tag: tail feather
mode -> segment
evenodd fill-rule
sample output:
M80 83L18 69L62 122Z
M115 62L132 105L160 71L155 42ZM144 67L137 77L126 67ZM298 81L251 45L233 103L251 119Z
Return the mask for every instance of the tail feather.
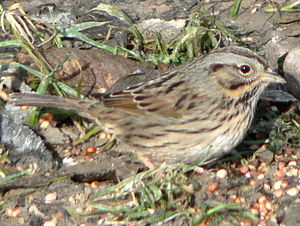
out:
M87 106L88 107L91 103L91 101L88 101L77 98L64 98L56 96L44 95L29 93L14 93L10 95L8 102L8 103L16 106L30 106L47 107L51 107L67 109L73 110L79 113L84 113Z

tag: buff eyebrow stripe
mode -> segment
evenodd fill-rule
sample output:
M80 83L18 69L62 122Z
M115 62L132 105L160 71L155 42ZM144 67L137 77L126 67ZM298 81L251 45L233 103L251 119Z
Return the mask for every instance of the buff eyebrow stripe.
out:
M225 53L230 53L243 56L249 58L257 60L259 63L263 65L266 70L268 67L268 66L264 60L262 60L262 58L257 55L255 55L251 52L250 51L248 52L234 48L226 48L228 49L223 49L217 50L213 52L212 53L212 54Z

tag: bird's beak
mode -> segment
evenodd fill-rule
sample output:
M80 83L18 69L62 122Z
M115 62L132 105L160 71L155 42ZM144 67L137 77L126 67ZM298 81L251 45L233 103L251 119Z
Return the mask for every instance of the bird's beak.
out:
M265 72L262 76L262 80L265 82L270 83L277 83L282 84L286 83L286 80L279 75L275 72L269 68L266 73Z

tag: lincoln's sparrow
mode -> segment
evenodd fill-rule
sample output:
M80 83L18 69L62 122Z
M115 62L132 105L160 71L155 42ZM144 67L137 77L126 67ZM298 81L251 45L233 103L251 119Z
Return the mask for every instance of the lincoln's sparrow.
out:
M26 105L33 106L49 106L75 110L82 116L93 119L99 124L104 127L106 131L111 132L124 144L141 156L156 162L194 162L205 158L209 155L212 158L220 157L228 152L242 140L253 118L258 99L267 85L271 83L285 83L285 80L270 70L264 60L250 50L239 47L227 47L215 51L207 55L167 72L156 78L133 85L121 91L104 95L100 100L90 100L31 94L12 94L9 102L18 106Z

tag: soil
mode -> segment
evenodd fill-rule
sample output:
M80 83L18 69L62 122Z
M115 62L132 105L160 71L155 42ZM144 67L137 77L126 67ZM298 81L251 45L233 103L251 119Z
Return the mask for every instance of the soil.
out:
M216 162L200 166L194 166L187 172L180 171L186 168L181 166L171 173L179 169L181 176L185 180L183 188L173 198L179 207L170 208L189 211L189 214L175 215L171 220L165 221L139 217L128 220L124 210L116 211L105 210L96 214L81 214L91 209L90 204L95 201L95 194L117 185L116 190L123 188L119 183L131 177L148 170L128 153L124 154L112 149L106 151L111 139L110 135L102 133L75 147L71 144L81 135L81 126L73 124L69 118L62 120L61 116L48 120L51 124L42 130L39 126L31 127L35 132L31 136L42 137L45 143L43 151L36 152L22 151L9 163L2 161L0 167L4 169L2 175L21 172L26 169L32 169L28 174L4 182L0 180L0 219L1 225L94 225L107 224L111 225L154 224L187 225L192 222L199 225L300 225L299 209L300 173L299 161L300 157L299 147L299 107L295 104L262 100L254 123L245 141L236 149L242 153L242 157L226 157ZM122 1L110 0L104 2L112 4L125 12L135 24L140 25L144 22L154 18L166 21L187 19L201 4L221 20L229 21L236 30L236 35L240 37L248 47L255 49L262 53L267 52L266 47L268 42L277 36L299 38L300 32L299 13L267 13L263 10L269 5L260 1L243 0L238 15L234 17L230 16L230 8L233 1L200 1L160 0L154 1L146 0L140 1L136 0ZM76 45L76 50L72 50L74 57L86 74L83 93L87 95L105 92L118 79L128 74L141 70L155 76L160 71L167 70L166 66L157 67L152 64L142 63L105 53L101 50L89 49L85 44L70 42L67 47L71 50ZM48 1L40 0L24 1L19 1L29 15L55 21L61 26L66 26L96 19L111 20L115 26L121 26L125 23L101 13L86 13L103 1L96 0L90 1L54 0ZM70 86L75 86L80 78L76 64L70 63L63 70L76 77L67 77ZM64 54L66 49L50 50L44 55L55 65ZM112 207L127 206L136 199L127 194L127 196L108 202ZM126 34L114 30L115 38L106 42L110 45L126 45ZM88 30L89 37L95 39L104 38L109 29L106 25L97 30ZM170 175L169 169L163 169L146 182L152 181L156 177L161 179ZM154 216L161 214L163 203L158 204L162 206L151 207ZM275 140L282 145L271 148L266 144ZM3 1L2 5L5 9L17 1ZM288 4L292 1L275 1L279 6ZM18 56L19 62L26 62L26 57ZM275 69L279 57L271 61ZM118 67L109 64L113 57ZM240 207L240 209L230 208L229 203ZM50 18L48 13L49 7L53 10ZM298 20L288 21L298 16ZM208 214L199 220L204 213ZM227 207L219 207L226 203ZM221 209L212 211L216 207Z

